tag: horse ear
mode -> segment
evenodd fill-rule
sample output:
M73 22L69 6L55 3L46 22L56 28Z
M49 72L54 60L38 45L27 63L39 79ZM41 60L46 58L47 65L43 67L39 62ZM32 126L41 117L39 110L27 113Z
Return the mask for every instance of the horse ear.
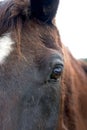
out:
M48 22L53 21L51 20L55 17L57 9L59 4L59 0L31 0L31 10L32 16L33 16L40 20L44 22Z
M7 16L12 18L17 16L34 17L44 22L48 21L46 22L48 22L52 20L55 16L59 2L59 0L7 0L3 2L2 3L0 7L0 12L3 13L4 17L6 14Z
M7 2L11 4L9 5L11 13L10 13L12 17L17 16L33 17L37 18L37 19L42 21L44 22L48 22L52 21L52 20L55 16L59 3L59 0L9 0L11 1Z

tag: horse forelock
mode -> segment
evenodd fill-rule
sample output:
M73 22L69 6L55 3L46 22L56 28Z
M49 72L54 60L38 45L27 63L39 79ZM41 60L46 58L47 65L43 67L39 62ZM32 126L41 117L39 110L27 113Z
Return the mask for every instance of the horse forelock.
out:
M2 2L0 2L0 35L9 30L13 30L14 27L15 29L15 25L16 27L20 18L21 24L24 20L25 21L26 18L29 17L29 13L30 13L29 9L30 9L29 5L30 5L28 0L23 0L25 1L18 0L20 1L15 0L11 1L13 0L7 0L9 1L6 0Z
M21 55L21 51L20 47L21 41L21 37L22 25L25 20L26 17L27 19L27 15L30 15L27 13L31 12L29 10L29 4L28 2L30 1L26 0L23 1L19 0L20 1L14 0L15 1L8 0L10 1L5 1L1 2L0 7L0 31L1 39L4 39L0 41L0 44L2 44L2 43L8 36L9 31L10 33L11 34L11 32L14 32L15 42L17 45L17 47L19 55ZM13 39L11 37L11 35L9 35L9 39ZM9 42L11 43L10 40ZM2 47L1 49L3 50ZM2 60L1 61L2 63Z

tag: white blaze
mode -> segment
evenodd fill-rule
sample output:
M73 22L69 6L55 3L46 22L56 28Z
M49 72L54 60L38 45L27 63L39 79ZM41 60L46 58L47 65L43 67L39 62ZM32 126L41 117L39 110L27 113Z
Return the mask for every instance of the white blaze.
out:
M14 43L14 42L11 38L10 33L8 33L4 34L4 35L0 37L0 64L1 64L5 61L6 57L8 57L12 51L13 50L12 46Z

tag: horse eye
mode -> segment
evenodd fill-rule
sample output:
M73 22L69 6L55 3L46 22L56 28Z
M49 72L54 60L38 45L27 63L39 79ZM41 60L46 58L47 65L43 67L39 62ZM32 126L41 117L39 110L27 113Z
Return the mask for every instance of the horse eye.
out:
M58 66L54 68L53 68L52 72L50 76L50 80L57 81L57 79L61 76L63 68L64 67L60 65Z

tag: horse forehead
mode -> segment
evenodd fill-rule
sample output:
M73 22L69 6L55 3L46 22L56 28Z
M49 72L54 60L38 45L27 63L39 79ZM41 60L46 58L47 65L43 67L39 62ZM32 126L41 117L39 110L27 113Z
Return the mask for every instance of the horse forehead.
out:
M26 36L28 33L29 38L33 37L34 39L33 35L34 36L36 36L35 39L36 38L44 34L48 36L48 35L55 38L55 34L56 35L58 30L56 29L55 25L50 25L43 23L40 22L39 24L39 22L34 20L30 20L29 24L28 21L25 26L21 29L24 29L22 31L23 33L27 33Z
M56 27L54 26L56 25L49 25L41 23L39 23L35 21L32 20L23 27L25 28L22 28L22 34L21 32L22 36L22 42L23 44L27 43L31 43L29 45L33 47L32 50L34 47L34 50L36 45L38 48L42 45L46 45L44 46L47 47L48 43L50 47L51 42L53 46L52 45L53 48L54 49L53 45L54 46L57 46L58 46L58 45L60 42L59 37L59 33ZM55 45L54 44L55 42Z
M9 56L13 49L12 46L14 43L14 42L11 37L11 34L10 33L6 33L0 37L0 64L4 63L7 56L8 57Z
M28 22L22 29L21 36L21 42L23 50L26 50L27 47L27 51L26 53L30 52L29 53L28 56L31 52L31 51L35 52L34 51L38 53L39 50L43 50L44 46L46 50L47 46L48 47L47 45L49 45L49 47L52 46L50 47L54 49L57 46L53 44L58 42L58 40L57 29L55 27L49 26L45 24L43 25L31 20L29 24ZM19 40L15 39L19 37L15 37L15 32L10 32L12 33L4 33L0 38L0 64L3 64L6 60L6 59L10 54L13 50L14 49L12 45L16 43L16 41L17 41ZM42 42L46 42L46 46L44 43ZM43 41L44 40L46 41Z

